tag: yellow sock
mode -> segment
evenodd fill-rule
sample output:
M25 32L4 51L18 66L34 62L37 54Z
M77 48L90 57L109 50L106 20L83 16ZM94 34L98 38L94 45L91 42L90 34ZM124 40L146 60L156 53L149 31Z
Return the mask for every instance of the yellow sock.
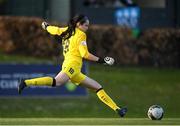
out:
M120 109L116 104L106 93L103 89L100 89L97 93L97 95L101 101L107 105L115 111L116 109Z
M52 77L39 77L41 78L37 78L29 79L25 80L26 85L29 86L54 86L52 85L56 82L54 82Z

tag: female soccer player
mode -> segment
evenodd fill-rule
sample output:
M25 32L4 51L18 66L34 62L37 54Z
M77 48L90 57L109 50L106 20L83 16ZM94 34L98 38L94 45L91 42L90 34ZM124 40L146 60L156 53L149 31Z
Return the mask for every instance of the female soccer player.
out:
M86 31L88 30L89 24L89 20L87 16L83 15L78 15L73 18L69 21L68 25L69 26L60 28L61 27L52 26L45 22L42 22L42 28L48 32L50 34L58 36L62 41L64 59L62 67L62 69L57 75L55 78L49 77L50 76L37 78L30 79L26 79L26 80L22 79L18 87L18 89L19 95L25 87L32 86L60 86L64 84L70 80L72 82L78 85L80 84L83 86L95 91L100 100L107 105L116 112L122 117L126 114L127 110L127 108L121 108L118 106L116 104L105 92L100 84L94 80L81 73L81 69L83 60L83 58L92 61L100 63L109 65L113 65L114 61L114 59L110 57L101 58L94 55L89 52L88 49L86 41Z

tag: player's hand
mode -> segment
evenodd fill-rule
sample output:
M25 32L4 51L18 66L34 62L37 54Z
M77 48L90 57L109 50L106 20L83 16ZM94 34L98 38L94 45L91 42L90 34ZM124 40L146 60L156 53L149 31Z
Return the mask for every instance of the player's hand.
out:
M105 64L109 65L113 65L115 60L113 59L115 58L109 57L105 57L104 60Z
M100 59L96 62L108 65L113 65L115 60L113 59L115 58L110 57L106 56L108 57L100 58L98 58Z
M42 24L41 24L43 29L46 30L46 28L50 25L46 22L42 22Z

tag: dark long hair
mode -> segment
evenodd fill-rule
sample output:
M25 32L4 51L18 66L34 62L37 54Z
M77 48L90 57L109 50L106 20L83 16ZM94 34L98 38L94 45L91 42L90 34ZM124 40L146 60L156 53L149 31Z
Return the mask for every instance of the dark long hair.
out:
M78 15L77 15L71 19L70 20L68 23L68 27L66 31L63 32L60 36L62 40L64 40L69 39L73 34L74 36L75 32L76 24L79 22L81 24L85 23L88 19L88 17L82 14Z

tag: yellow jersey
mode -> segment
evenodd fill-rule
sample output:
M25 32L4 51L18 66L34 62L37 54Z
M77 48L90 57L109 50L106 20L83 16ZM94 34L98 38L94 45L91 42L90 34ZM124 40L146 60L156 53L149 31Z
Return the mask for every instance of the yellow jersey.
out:
M82 66L82 62L83 58L88 58L89 54L89 53L86 41L86 33L85 33L79 29L77 27L75 30L75 34L73 35L68 39L62 41L63 50L64 60L63 65L69 64L74 65L79 68L83 67ZM61 35L63 31L64 32L67 28L67 27L62 28L54 26L48 26L47 29L48 32L53 35Z

